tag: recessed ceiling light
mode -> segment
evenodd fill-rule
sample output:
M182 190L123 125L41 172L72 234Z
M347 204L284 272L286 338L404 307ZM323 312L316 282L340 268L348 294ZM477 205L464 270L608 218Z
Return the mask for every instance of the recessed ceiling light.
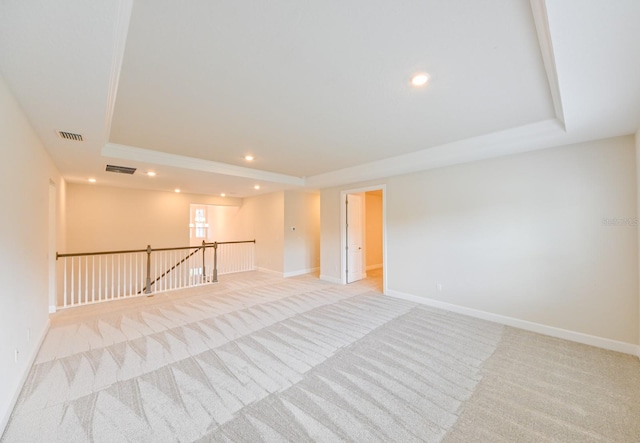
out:
M147 174L147 175L152 177L155 176L156 176L156 172L152 171L148 171Z
M220 196L222 197L226 197L226 194L225 193L221 193Z
M182 191L178 188L177 187L174 191L177 193L180 193Z
M96 179L94 178L89 178L88 181L92 183L95 183L96 181Z
M244 157L246 161L253 161L254 159L255 158L251 155L247 155Z
M411 84L416 87L420 87L425 85L428 81L430 77L429 74L425 73L421 73L414 75L411 79Z
M254 189L259 190L260 189L260 185L256 185L255 184Z

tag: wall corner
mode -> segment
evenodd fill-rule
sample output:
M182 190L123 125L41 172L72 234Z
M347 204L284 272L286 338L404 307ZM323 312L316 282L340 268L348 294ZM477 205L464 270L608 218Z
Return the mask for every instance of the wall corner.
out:
M636 169L636 214L637 220L640 220L640 128L635 135L635 147ZM640 265L638 271L638 322L638 335L637 339L638 349L638 356L640 359ZM638 234L638 256L640 259L640 223L637 224Z

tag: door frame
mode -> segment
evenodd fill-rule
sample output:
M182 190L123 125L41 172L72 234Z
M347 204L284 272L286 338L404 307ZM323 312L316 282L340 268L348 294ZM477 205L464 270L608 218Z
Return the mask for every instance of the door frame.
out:
M382 245L383 267L383 293L387 295L387 246L386 242L387 236L386 205L386 184L382 184L364 187L342 190L340 194L340 279L342 284L347 284L347 275L346 277L347 265L346 221L346 206L345 202L347 194L354 194L363 193L380 190L382 191ZM364 267L366 268L366 259ZM365 215L364 220L367 220Z
M346 222L345 229L345 263L346 267L345 272L345 276L347 284L353 283L366 278L366 212L365 208L366 204L366 193L347 193L345 196L345 218ZM356 246L350 234L350 233L359 238L359 243L358 252L360 264L359 272L356 274L352 268L353 263L351 259L354 252L348 245ZM360 212L356 223L356 219L353 215L356 210ZM355 222L360 228L356 230L352 229Z
M55 313L57 309L57 270L56 266L57 234L57 187L55 182L49 179L48 194L48 242L47 246L48 270L48 291L49 313Z

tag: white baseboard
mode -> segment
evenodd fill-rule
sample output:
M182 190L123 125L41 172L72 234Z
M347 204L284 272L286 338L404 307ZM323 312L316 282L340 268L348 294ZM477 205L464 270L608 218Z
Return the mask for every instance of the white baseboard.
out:
M338 284L342 284L342 282L340 278L324 275L321 274L319 278L320 280L332 283Z
M386 295L397 298L402 299L461 314L537 333L618 352L629 354L640 357L640 346L635 344L623 342L564 329L492 313L423 297L392 290L388 290Z
M258 270L256 271L267 273L273 275L280 276L278 277L283 277L283 273L278 271L270 270L272 269L262 268L259 267L255 269Z
M366 271L379 269L383 267L383 264L381 263L379 264L370 265L366 266Z
M285 278L308 274L311 273L317 272L319 271L319 267L315 267L313 268L309 268L295 271L285 272L283 275Z
M48 319L38 339L36 346L31 351L28 357L27 364L18 384L12 396L12 398L8 408L0 422L0 437L2 437L18 399L39 351L50 327L50 319Z
M256 267L252 268L254 269L244 270L235 271L223 272L218 272L218 276L228 275L241 273L246 272L252 272L260 270ZM185 288L181 288L179 289L183 289Z

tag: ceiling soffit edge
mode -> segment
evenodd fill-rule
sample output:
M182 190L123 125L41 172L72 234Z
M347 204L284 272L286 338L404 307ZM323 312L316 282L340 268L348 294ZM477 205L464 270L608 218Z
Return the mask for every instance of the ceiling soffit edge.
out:
M558 78L547 12L546 0L530 0L531 7L542 57L548 81L556 118L564 127L565 121Z
M107 142L102 149L102 156L238 177L260 180L289 185L319 188L382 178L434 168L549 147L550 139L561 144L562 134L566 135L563 109L547 13L546 0L530 0L531 7L556 118L495 133L446 144L411 153L304 178L179 155ZM117 25L114 37L114 55L112 64L105 121L108 136L110 131L129 24L134 0L120 0Z
M492 158L568 144L574 142L567 134L562 123L556 119L551 119L516 128L463 140L426 149L419 151L336 171L309 177L305 180L308 187L323 188L361 182L389 177Z
M133 5L133 0L119 0L114 33L113 50L113 58L111 62L111 68L107 93L107 101L105 113L105 132L108 140L110 135L120 76L122 68L129 26Z
M305 179L303 178L233 165L190 157L173 154L113 143L106 143L102 149L102 156L107 157L134 161L206 172L230 176L252 179L281 184L297 186L305 186Z
M291 176L255 169L118 144L108 143L102 147L102 156L107 157L212 173L317 189L394 176L447 166L557 146L574 142L567 134L562 123L555 118L516 128L429 148L419 151L313 176L305 178Z

